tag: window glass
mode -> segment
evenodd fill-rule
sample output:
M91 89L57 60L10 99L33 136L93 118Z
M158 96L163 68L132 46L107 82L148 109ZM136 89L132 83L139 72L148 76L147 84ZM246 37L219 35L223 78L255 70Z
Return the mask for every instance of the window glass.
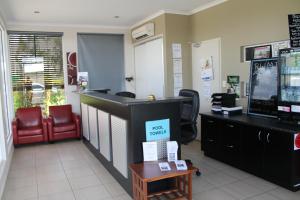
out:
M60 105L65 103L63 66L62 55L62 35L31 33L9 33L9 42L11 66L12 86L13 90L14 106L15 110L21 107L41 106L45 115L47 114L49 105Z

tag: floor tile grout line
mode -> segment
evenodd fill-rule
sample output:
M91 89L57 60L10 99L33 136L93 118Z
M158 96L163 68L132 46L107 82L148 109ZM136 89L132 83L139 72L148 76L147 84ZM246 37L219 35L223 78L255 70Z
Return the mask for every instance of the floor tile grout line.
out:
M63 165L63 161L62 161L60 156L59 155L59 160L61 165L64 172L64 176L65 175L67 180L72 192L74 199L75 200L77 200L75 193L75 191L74 191L69 179L66 173L66 171Z
M254 195L250 197L245 198L244 200L250 199L253 198L260 196L264 194L268 194L272 196L278 200L282 200L281 199L269 193L269 192L278 189L276 188L277 189L272 189L261 193L259 194Z

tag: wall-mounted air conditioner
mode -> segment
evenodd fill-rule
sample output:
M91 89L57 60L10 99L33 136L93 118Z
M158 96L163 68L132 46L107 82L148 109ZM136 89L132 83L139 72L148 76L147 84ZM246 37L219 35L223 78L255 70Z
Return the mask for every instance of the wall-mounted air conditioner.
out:
M139 40L153 36L154 36L154 23L148 23L132 31L132 38L136 40Z

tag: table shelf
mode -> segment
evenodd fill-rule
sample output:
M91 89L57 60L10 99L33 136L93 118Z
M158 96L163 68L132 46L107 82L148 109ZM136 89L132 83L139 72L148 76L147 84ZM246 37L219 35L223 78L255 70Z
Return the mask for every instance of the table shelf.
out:
M178 171L174 163L169 163L172 171L165 172L161 172L158 165L158 162L154 162L152 163L148 163L132 164L130 168L131 168L132 174L133 194L134 200L192 200L192 173L198 170L192 166L188 166L188 170ZM170 189L159 191L153 192L149 192L149 183L162 180L166 180L164 179L169 179L173 180L171 186L170 184Z

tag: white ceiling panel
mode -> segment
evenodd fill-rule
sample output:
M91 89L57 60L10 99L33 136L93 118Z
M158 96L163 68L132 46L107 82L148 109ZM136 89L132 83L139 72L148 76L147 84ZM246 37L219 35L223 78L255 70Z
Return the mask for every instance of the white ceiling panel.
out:
M148 16L161 10L170 11L174 11L182 13L188 13L201 6L204 6L212 4L216 2L220 2L220 0L0 0L0 9L8 23L42 24L65 25L82 25L107 26L120 26L127 27L132 25ZM35 14L34 11L39 11L39 14ZM114 16L120 16L118 19L114 18Z

